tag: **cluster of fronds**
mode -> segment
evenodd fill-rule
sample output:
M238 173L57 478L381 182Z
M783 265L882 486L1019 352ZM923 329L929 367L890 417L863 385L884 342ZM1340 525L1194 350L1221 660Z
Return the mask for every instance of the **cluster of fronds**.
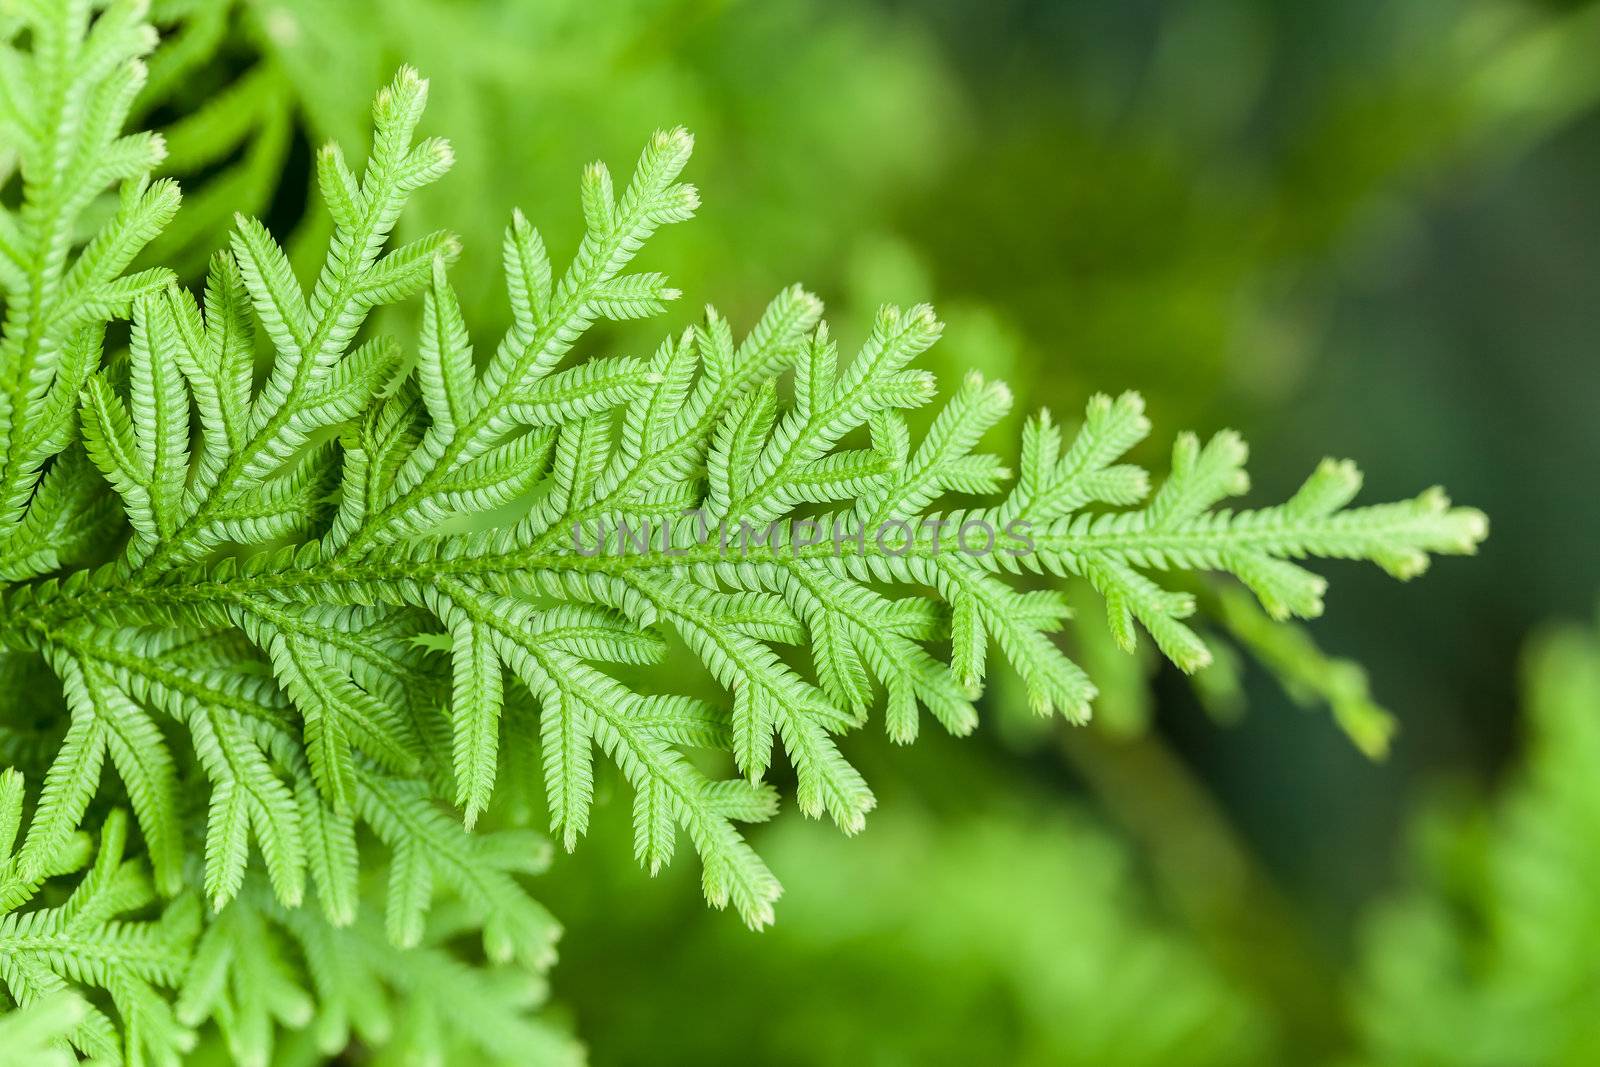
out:
M923 709L952 733L969 732L992 646L1018 671L1035 711L1085 720L1096 686L1051 639L1068 614L1058 593L1018 587L1017 574L1080 576L1102 595L1117 643L1131 648L1141 627L1185 671L1207 663L1207 649L1186 622L1195 601L1150 576L1212 570L1236 576L1275 618L1318 614L1324 583L1294 561L1307 555L1373 560L1400 578L1420 572L1431 553L1471 551L1484 521L1433 491L1400 503L1349 509L1360 480L1351 464L1325 462L1286 504L1242 511L1220 506L1247 487L1239 438L1180 436L1161 487L1122 457L1150 431L1137 396L1095 397L1071 434L1043 415L1027 425L1016 482L995 457L972 451L1011 404L1004 386L969 377L914 442L904 413L933 400L937 383L909 366L940 334L930 309L883 310L858 354L842 362L811 294L785 290L742 338L715 312L644 357L570 358L591 325L657 316L677 294L660 274L625 272L655 230L691 217L698 197L680 178L692 144L681 130L655 136L621 189L599 164L581 182L586 236L563 269L519 214L502 249L514 323L491 353L476 355L446 271L457 244L443 232L397 246L390 238L406 199L450 169L449 145L415 138L428 86L408 69L376 98L371 156L359 173L330 145L315 164L335 229L309 291L264 225L240 217L198 298L161 271L123 273L178 208L176 187L146 179L162 152L158 138L120 133L155 39L134 2L32 0L5 24L0 124L18 148L21 206L0 214L0 283L7 309L0 351L0 646L17 677L55 676L61 693L14 693L5 747L46 763L25 835L21 781L6 778L0 973L18 1005L52 1004L38 1025L97 1059L176 1062L200 1025L214 1020L239 1062L264 1062L278 1026L312 1028L325 1051L357 1034L380 1045L403 1025L408 1048L474 1047L478 1055L518 1063L559 1043L523 1015L536 998L459 959L461 930L477 930L489 962L532 976L549 964L556 925L516 877L542 863L542 844L526 829L473 829L494 801L503 738L539 746L551 830L571 849L590 821L597 754L614 760L632 789L637 857L654 871L671 859L681 832L701 861L706 898L765 925L780 887L738 827L771 816L780 799L766 778L780 751L794 771L799 809L857 831L875 800L835 741L880 707L891 738L914 739ZM413 364L394 340L363 329L371 312L421 293L422 329ZM80 826L100 820L101 858L60 908L29 906L33 892L86 859ZM726 706L671 692L670 637L730 696ZM124 822L95 805L108 798L131 807L144 857L123 862ZM49 1001L72 986L105 989L120 1023L85 1002ZM106 358L108 321L127 318L127 352ZM728 751L738 775L715 774L694 749ZM170 900L160 922L126 925L116 917ZM371 897L382 896L384 939L374 936ZM108 760L121 796L101 787Z

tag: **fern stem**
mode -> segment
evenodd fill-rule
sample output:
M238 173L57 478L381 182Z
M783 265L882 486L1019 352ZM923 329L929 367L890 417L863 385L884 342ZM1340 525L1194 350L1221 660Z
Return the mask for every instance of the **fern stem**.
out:
M305 552L282 552L252 559L243 573L231 565L160 574L128 573L112 565L66 582L46 579L6 593L0 612L0 641L28 643L27 634L47 635L74 620L149 610L212 611L255 597L279 597L340 603L395 599L396 588L429 585L450 577L510 580L536 589L544 578L557 582L563 574L620 575L724 564L803 564L836 569L852 559L897 570L917 560L963 560L970 567L1074 573L1084 558L1099 556L1138 561L1157 569L1198 565L1219 568L1222 558L1250 549L1284 555L1364 556L1373 545L1415 540L1429 533L1424 518L1358 508L1326 519L1256 524L1238 521L1227 527L1097 533L1059 527L1038 535L1034 554L1017 557L967 555L955 541L923 534L907 544L886 546L871 536L846 535L812 544L725 546L714 541L667 552L654 549L640 554L593 554L532 548L479 554L434 554L430 542L388 547L353 563L341 554L320 560ZM928 521L959 524L963 513Z

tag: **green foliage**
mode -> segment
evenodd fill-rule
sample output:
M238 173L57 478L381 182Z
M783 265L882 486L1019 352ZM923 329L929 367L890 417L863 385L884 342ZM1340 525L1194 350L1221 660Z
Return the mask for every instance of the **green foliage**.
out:
M1600 992L1592 962L1600 943L1600 899L1593 890L1600 875L1600 791L1594 771L1600 764L1600 641L1592 630L1552 633L1534 647L1528 670L1528 750L1525 767L1490 811L1436 818L1422 826L1424 868L1418 885L1380 912L1372 923L1357 1004L1372 1064L1480 1067L1514 1062L1532 1067L1573 1067L1591 1062L1600 1043Z
M1232 1067L1283 1062L1270 1018L1149 895L1134 859L1083 811L1054 809L1046 797L937 818L908 797L875 816L868 837L858 842L815 833L799 821L780 823L764 836L764 848L777 867L793 872L781 922L757 940L728 928L695 930L648 972L620 974L600 966L588 977L563 965L563 986L594 1006L583 1027L592 1035L597 1062L723 1063L747 1058L775 1066L825 1063L998 1063L1055 1067ZM585 892L563 907L583 924L586 954L613 959L665 922L690 921L678 911L616 914L614 904L636 893L621 871L610 881L589 869ZM757 1014L779 1001L785 1008L757 1031L711 1025L714 1016ZM707 985L723 986L713 1010L703 1002ZM794 982L795 974L827 975L827 982ZM657 1044L667 1030L675 1034L668 1049Z
M272 1063L278 1025L308 1032L323 1055L337 1054L355 1037L402 1062L449 1062L445 1057L469 1055L482 1062L511 1064L571 1062L577 1054L569 1039L529 1013L544 1000L539 973L550 961L555 925L540 914L528 915L514 893L477 902L472 891L495 884L494 866L537 872L545 850L515 832L492 835L491 855L452 853L436 835L443 820L408 790L396 787L378 810L408 829L407 850L398 850L387 880L390 930L377 920L386 884L369 879L365 895L376 898L357 921L330 921L308 909L286 909L254 878L200 933L199 908L192 892L177 896L158 921L129 921L158 900L142 860L123 860L127 820L119 811L105 818L98 857L62 904L35 907L43 879L72 874L92 854L88 840L77 833L62 845L41 878L25 874L12 847L22 818L23 782L14 770L0 775L0 977L21 1013L1 1017L1 1063L75 1062L68 1045L98 1063L145 1062L176 1065L196 1046L196 1027L214 1021L233 1064ZM467 885L429 927L413 909L426 901L431 875L451 863ZM490 956L502 960L487 966L461 958L448 942L480 927ZM116 1011L117 1022L73 992L104 989ZM519 957L513 938L530 932L529 957Z
M0 94L0 126L7 148L7 166L20 183L20 204L0 209L0 290L5 302L4 335L0 347L0 577L12 582L47 574L107 532L94 477L74 451L42 477L46 464L72 444L79 391L101 360L101 335L108 320L126 316L132 302L162 290L173 276L163 268L124 276L124 270L176 213L180 194L172 181L149 182L149 173L165 155L162 139L150 133L122 134L132 101L147 76L141 57L157 43L154 31L141 21L138 2L115 3L89 26L88 2L10 4L0 26L5 40L0 56L6 90ZM26 28L32 47L19 50L14 40ZM114 206L104 199L109 189L117 189Z
M69 1067L78 1062L76 1055L65 1045L66 1037L81 1025L88 1008L82 999L70 994L62 994L0 1018L0 1065L7 1067Z
M14 1004L37 1011L12 1024L25 1032L36 1026L33 1039L53 1054L66 1047L63 1038L94 1059L114 1063L126 1056L133 1061L172 1064L193 1045L193 1035L180 1023L160 990L174 988L183 972L199 920L193 899L182 898L170 905L158 922L130 922L127 917L152 905L158 898L141 861L124 861L127 818L117 811L104 820L98 854L69 897L59 905L27 908L45 879L75 872L90 858L91 847L80 834L61 843L43 869L30 870L13 850L24 812L22 776L11 770L0 776L0 976ZM86 988L104 990L115 1007L119 1022L69 993Z
M741 339L716 310L644 356L573 357L592 327L661 316L678 294L660 273L628 271L653 234L694 214L698 193L680 180L693 144L682 129L655 135L626 183L594 163L581 180L582 241L559 269L539 232L517 213L502 242L511 327L480 357L447 271L459 248L449 233L395 239L403 206L453 165L449 143L416 137L429 86L407 67L375 99L371 153L359 173L335 145L318 152L314 169L332 226L310 289L264 223L239 216L198 298L163 272L122 273L177 208L175 187L146 181L159 140L120 132L154 38L137 3L36 2L7 15L3 115L19 146L22 207L0 218L5 548L0 644L18 675L59 678L58 736L25 837L20 777L5 779L4 977L23 1008L71 983L105 989L119 1020L82 1006L70 1042L95 1059L172 1062L213 1022L235 1062L269 1063L281 1028L307 1030L325 1055L357 1037L402 1059L460 1054L511 1063L567 1053L566 1042L529 1016L558 928L518 878L543 866L543 845L496 806L507 738L538 750L551 831L571 850L590 824L599 751L631 787L636 858L654 873L674 857L680 830L700 859L705 897L758 927L771 921L780 885L738 828L777 811L780 752L802 811L856 833L876 800L836 741L880 708L889 738L912 741L924 709L951 734L970 732L993 647L1018 672L1035 712L1087 720L1096 684L1052 639L1070 611L1036 576L1082 578L1103 597L1110 636L1131 651L1141 631L1186 672L1211 661L1179 584L1198 571L1233 575L1275 620L1319 615L1325 585L1299 559L1366 559L1409 579L1435 554L1472 552L1486 523L1433 490L1401 503L1349 508L1361 482L1352 464L1326 461L1285 504L1244 509L1223 506L1249 488L1237 435L1179 436L1160 488L1125 457L1151 430L1138 395L1096 396L1070 433L1042 414L1024 428L1018 477L977 446L1011 407L1006 387L970 374L916 439L905 414L932 401L939 384L913 365L942 329L929 307L881 310L854 358L842 360L815 297L795 286L780 293ZM20 911L40 884L82 864L80 825L101 819L101 857L63 905ZM423 324L414 362L368 318L421 292ZM98 807L107 761L142 836L144 859L123 864L124 818ZM122 188L109 220L72 259L77 218L114 183ZM697 660L725 701L683 695L682 674ZM130 316L127 353L102 358L106 322ZM17 1023L60 1033L69 1008L44 1004ZM157 924L117 918L171 900ZM379 894L362 872L385 870Z
M502 963L487 965L463 958L449 947L450 939L479 925L458 906L449 909L424 933L421 925L399 938L376 919L386 887L380 880L367 887L372 901L352 924L335 926L308 909L285 909L265 884L248 883L237 900L216 917L199 940L177 1002L179 1016L194 1023L215 1019L230 1063L269 1064L280 1044L277 1027L302 1032L320 1056L335 1056L354 1042L382 1052L380 1062L482 1063L512 1065L573 1063L580 1057L571 1039L530 1012L542 1004L546 990L537 969ZM395 870L386 892L396 892Z
M402 57L427 72L438 91L431 113L461 154L450 187L421 191L399 226L403 238L446 225L480 253L497 247L509 204L531 205L566 187L572 160L635 150L641 131L682 122L704 135L695 166L705 185L742 194L719 196L717 212L669 237L673 264L715 290L728 310L747 314L790 275L836 281L839 264L879 238L894 200L931 179L958 118L936 50L901 20L857 5L822 18L809 0L709 4L701 0L625 0L600 12L576 0L347 0L334 6L315 0L179 0L156 4L152 14L169 34L141 105L165 133L171 152L162 172L183 181L189 202L151 255L187 279L202 277L217 235L238 211L265 216L292 202L281 236L299 268L314 266L330 220L314 201L303 211L295 141L364 144L369 97ZM492 254L454 270L453 282L474 330L501 329L507 322L501 279ZM562 248L582 234L570 219L541 219L545 237ZM826 228L804 209L820 187L830 189ZM755 253L754 241L783 258L751 256L735 269L726 253L732 243Z

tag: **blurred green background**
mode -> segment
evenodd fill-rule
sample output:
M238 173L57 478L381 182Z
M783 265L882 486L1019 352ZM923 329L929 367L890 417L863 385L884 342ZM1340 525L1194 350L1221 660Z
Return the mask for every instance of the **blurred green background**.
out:
M1229 659L1195 687L1154 664L1113 664L1103 719L1087 731L1033 724L998 684L977 737L896 750L870 728L846 744L879 793L880 809L856 841L789 813L754 835L788 889L775 930L756 936L703 906L688 863L652 883L630 862L625 803L601 804L593 842L559 861L541 888L568 928L554 994L600 1063L840 1063L1234 1064L1295 1062L1519 1065L1600 1063L1600 962L1600 749L1581 724L1600 717L1596 639L1547 627L1590 617L1600 589L1600 505L1592 494L1600 407L1600 6L1551 0L1131 0L1115 3L840 0L168 0L156 13L179 30L153 67L152 122L169 125L170 167L192 191L182 222L154 255L199 270L221 223L242 207L309 248L325 223L307 207L311 149L329 137L360 144L371 90L407 61L433 80L429 129L452 137L460 164L404 225L461 232L468 248L454 274L476 330L490 337L503 325L497 236L517 205L562 249L576 240L575 174L592 157L625 164L654 127L689 125L706 208L649 253L687 292L678 323L708 301L745 323L777 288L799 279L828 301L838 334L858 339L875 304L931 299L950 326L933 362L949 382L971 367L1011 382L1020 405L1073 414L1092 390L1143 390L1158 428L1244 431L1261 500L1282 497L1326 453L1360 461L1373 499L1406 496L1435 481L1492 516L1493 534L1479 560L1445 562L1415 585L1336 565L1328 615L1310 629L1325 651L1360 662L1401 727L1385 762L1364 758L1323 710L1308 711L1249 657ZM1323 683L1349 667L1299 658ZM653 339L624 331L608 341L641 349Z

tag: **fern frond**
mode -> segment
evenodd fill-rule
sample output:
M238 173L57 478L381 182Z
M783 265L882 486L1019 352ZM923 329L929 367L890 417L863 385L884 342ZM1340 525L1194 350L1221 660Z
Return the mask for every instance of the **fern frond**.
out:
M434 257L453 258L454 240L443 234L386 253L382 252L408 196L447 172L453 160L448 143L437 139L411 143L426 100L427 84L411 70L403 70L373 105L377 132L364 177L357 182L331 145L322 155L348 179L324 178L330 197L344 204L322 270L308 295L302 288L285 255L260 223L240 217L229 254L214 261L204 314L187 293L173 288L142 307L138 320L146 335L170 339L162 354L180 367L198 404L203 437L202 460L170 508L169 531L132 540L126 559L136 573L154 575L195 560L225 541L260 543L298 527L311 498L294 488L314 484L332 456L292 474L284 470L313 436L358 414L389 379L399 358L394 345L381 340L350 350L351 343L373 307L401 299L426 283ZM259 393L251 396L251 334L246 308L252 309L278 355ZM136 403L132 414L137 434L149 437L159 412ZM276 476L291 479L264 492L262 481ZM117 467L100 464L116 485ZM136 345L133 367L142 365Z
M350 925L332 925L309 910L283 907L266 886L251 878L232 905L209 924L197 944L177 999L177 1014L192 1026L216 1023L232 1063L271 1064L285 1031L305 1031L321 1055L336 1056L354 1041L395 1062L449 1062L448 1057L469 1057L492 1064L580 1063L576 1045L552 1023L534 1013L546 996L541 971L514 964L474 965L449 946L450 939L472 923L454 900L447 916L418 929L405 947L396 947L379 917L383 885L377 882L362 888L364 897L379 897Z
M1284 624L1271 618L1245 590L1218 586L1203 593L1207 610L1230 637L1271 670L1292 700L1303 706L1326 705L1336 724L1362 753L1372 759L1383 759L1400 724L1394 715L1375 701L1366 671L1356 662L1326 654L1302 627Z
M194 1043L194 1033L178 1021L164 991L174 988L182 975L198 925L198 912L191 897L179 897L158 920L136 921L126 918L151 906L158 898L139 860L125 861L126 818L116 811L103 824L98 854L69 897L56 906L28 907L46 879L74 872L91 858L89 841L76 833L58 842L43 863L28 869L11 850L22 821L23 785L20 775L8 770L0 775L0 979L13 1002L23 1009L37 1008L42 1015L0 1019L0 1023L26 1033L31 1026L41 1027L35 1038L51 1055L62 1056L69 1045L100 1063L149 1062L174 1066ZM118 1017L115 1021L99 1008L71 994L103 990Z
M85 0L18 4L5 22L0 49L8 89L0 94L0 127L9 150L16 153L21 192L17 206L0 207L0 299L6 308L0 331L0 572L11 582L49 573L71 557L75 539L60 534L84 523L97 530L97 502L77 464L44 477L49 462L73 442L80 389L100 362L103 329L110 319L127 317L131 305L168 285L173 275L163 268L127 275L128 265L176 214L180 195L172 181L150 181L150 172L164 157L164 143L152 133L122 134L133 100L147 77L142 59L157 42L137 0L119 0L94 14ZM89 220L103 214L106 221L84 238ZM101 202L116 189L114 207Z
M653 871L670 861L680 829L702 861L706 896L758 926L770 921L780 886L737 829L777 809L766 774L780 757L794 768L799 808L856 832L876 800L837 742L881 705L890 737L911 741L924 707L950 732L970 732L992 645L1017 669L1037 710L1086 719L1096 686L1052 639L1069 615L1061 595L1016 581L1019 574L1078 576L1100 591L1115 640L1131 648L1141 627L1178 666L1194 671L1210 654L1186 620L1194 598L1157 580L1210 570L1235 576L1275 618L1320 613L1323 582L1296 562L1309 556L1367 559L1409 578L1435 553L1468 553L1485 533L1483 517L1430 492L1404 503L1349 509L1359 481L1352 465L1327 463L1286 504L1237 512L1219 506L1248 486L1237 436L1178 437L1170 475L1151 497L1148 473L1123 458L1150 430L1137 395L1093 398L1069 445L1047 415L1028 423L1016 483L997 458L973 451L1012 403L1004 386L969 377L915 443L903 413L928 403L937 383L911 364L941 333L931 308L883 309L858 354L842 360L814 297L797 287L780 293L742 341L717 312L641 357L571 358L594 323L658 314L675 294L660 274L627 272L652 234L693 214L698 194L680 179L693 143L681 129L655 136L620 189L603 165L585 170L579 202L588 228L571 262L558 271L536 229L515 214L503 246L513 323L487 358L478 359L446 269L455 245L443 234L385 252L404 199L450 165L443 141L413 143L427 84L406 70L377 99L373 153L361 177L330 147L316 169L336 227L321 274L308 293L265 228L245 219L213 264L203 304L176 287L135 299L127 391L105 370L83 389L84 451L122 499L132 535L118 563L12 589L0 617L6 647L42 653L65 683L73 716L23 859L41 865L76 828L107 754L124 783L165 889L177 888L175 766L157 720L186 726L209 797L204 888L219 909L242 890L253 840L281 904L298 905L308 876L331 922L355 920L358 825L390 852L386 930L397 945L416 943L435 894L447 890L480 918L490 958L540 966L553 925L507 872L516 865L494 834L468 833L493 807L507 727L532 701L551 828L570 849L590 824L597 752L614 761L633 790L636 854ZM410 372L393 341L357 336L372 306L423 290L423 339ZM724 708L682 696L659 666L671 637L682 642L728 697ZM740 777L724 779L687 748L727 752ZM257 330L274 357L259 389L250 370Z

